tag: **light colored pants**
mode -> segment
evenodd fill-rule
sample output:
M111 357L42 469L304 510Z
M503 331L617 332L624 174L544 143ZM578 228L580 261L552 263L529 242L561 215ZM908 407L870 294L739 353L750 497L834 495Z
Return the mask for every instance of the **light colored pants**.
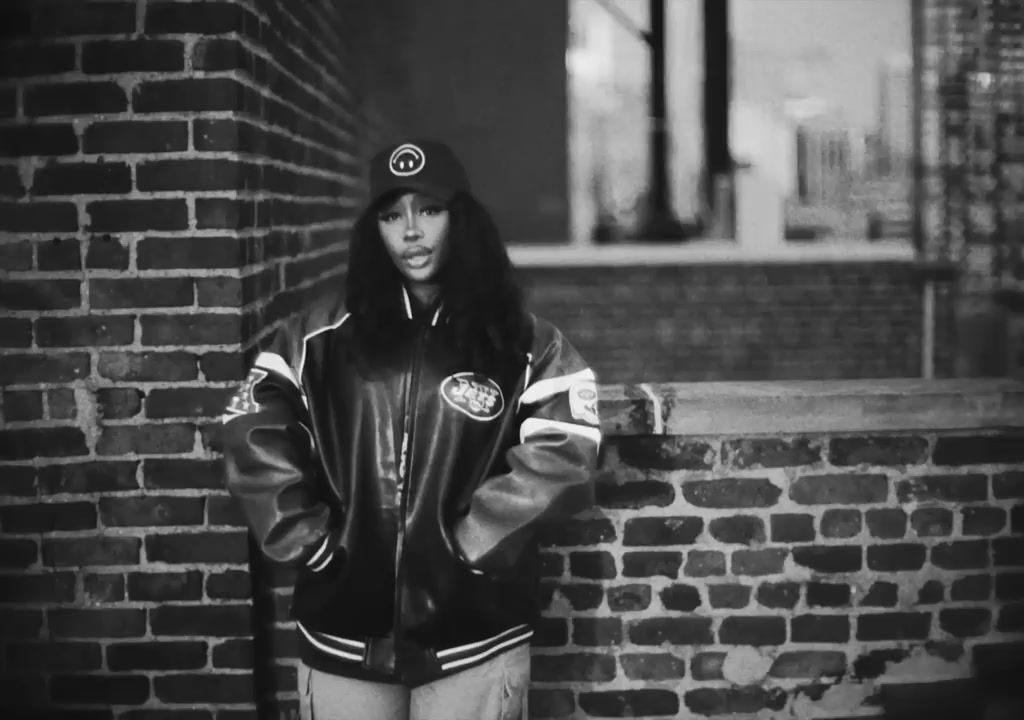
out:
M523 720L527 718L526 699L530 673L530 648L528 644L512 649L480 665L411 689L401 685L376 683L329 675L313 669L300 662L298 677L301 716L302 720Z

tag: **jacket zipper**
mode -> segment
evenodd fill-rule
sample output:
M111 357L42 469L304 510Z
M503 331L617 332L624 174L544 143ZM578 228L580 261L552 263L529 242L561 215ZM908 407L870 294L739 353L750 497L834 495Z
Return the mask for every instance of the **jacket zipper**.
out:
M409 487L409 451L413 429L413 416L416 406L414 389L418 383L419 357L422 346L422 330L419 330L414 348L408 380L405 390L403 402L403 426L397 489L399 514L395 553L393 635L397 648L397 643L401 617L401 563L403 551L406 517L406 503Z

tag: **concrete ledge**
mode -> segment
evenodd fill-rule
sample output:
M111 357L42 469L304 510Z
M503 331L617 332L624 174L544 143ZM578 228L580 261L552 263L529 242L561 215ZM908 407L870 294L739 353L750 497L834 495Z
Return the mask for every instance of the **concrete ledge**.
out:
M606 435L764 435L849 432L966 430L1024 427L1024 382L1005 379L956 379L950 380L886 379L845 381L730 382L612 385L601 387L602 427Z

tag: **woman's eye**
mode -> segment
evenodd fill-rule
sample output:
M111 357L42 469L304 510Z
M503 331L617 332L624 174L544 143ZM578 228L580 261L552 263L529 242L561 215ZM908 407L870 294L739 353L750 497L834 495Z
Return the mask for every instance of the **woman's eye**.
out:
M379 214L378 218L381 222L388 223L394 222L399 219L400 215L396 212L387 212Z
M445 208L439 205L431 205L429 206L425 206L421 211L424 215L433 216L438 215L444 212Z

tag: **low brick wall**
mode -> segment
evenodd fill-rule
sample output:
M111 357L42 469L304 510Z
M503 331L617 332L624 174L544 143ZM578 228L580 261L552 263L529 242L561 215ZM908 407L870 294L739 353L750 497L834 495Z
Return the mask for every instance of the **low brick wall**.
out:
M880 716L909 693L923 709L941 681L958 681L956 696L969 699L978 652L1024 652L1024 388L1006 383L889 381L876 383L718 384L607 388L603 409L607 442L595 509L546 535L547 611L535 644L531 717L696 717L753 713L797 718Z

